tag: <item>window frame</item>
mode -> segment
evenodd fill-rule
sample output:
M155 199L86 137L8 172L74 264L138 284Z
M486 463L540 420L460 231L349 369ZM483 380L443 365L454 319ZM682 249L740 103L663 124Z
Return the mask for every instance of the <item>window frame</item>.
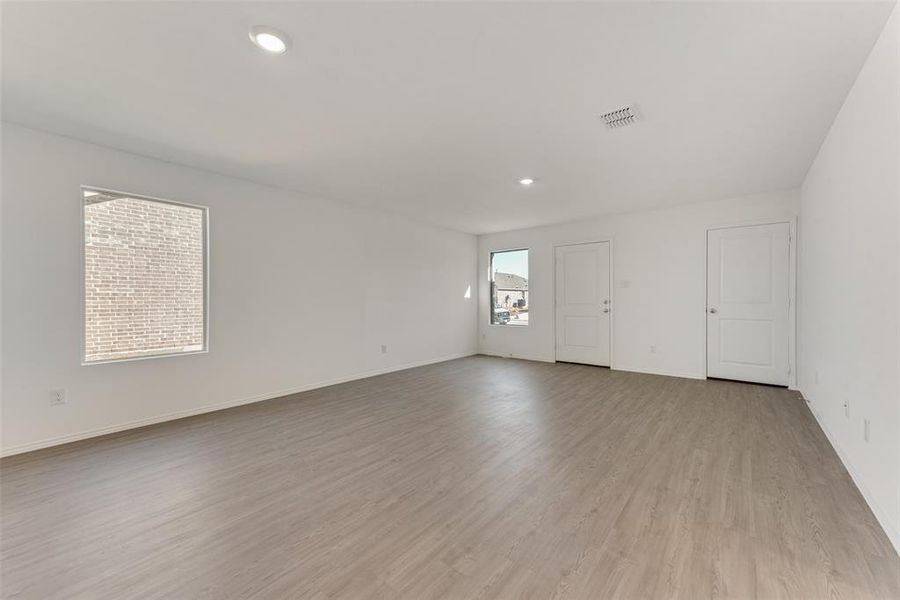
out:
M528 279L529 285L529 308L530 306L530 283L531 261L531 254L530 247L513 247L503 249L489 250L488 255L488 302L489 306L488 317L488 325L491 327L501 327L505 329L517 329L526 330L532 325L531 316L531 310L529 309L529 315L528 323L510 326L508 325L498 324L493 322L493 293L494 289L493 272L493 258L495 254L500 254L510 252L524 251L527 252Z
M90 366L185 356L209 353L210 327L210 272L209 207L186 202L133 193L94 185L80 185L79 190L79 225L80 229L79 240L80 336L80 366ZM129 357L94 360L87 360L86 284L86 268L85 192L94 192L119 195L131 198L202 210L203 287L203 348L196 350L177 352L168 352Z

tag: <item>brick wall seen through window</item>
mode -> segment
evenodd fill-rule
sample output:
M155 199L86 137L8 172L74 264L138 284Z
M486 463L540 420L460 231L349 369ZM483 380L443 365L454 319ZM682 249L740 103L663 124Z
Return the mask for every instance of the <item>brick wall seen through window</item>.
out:
M108 192L84 189L84 358L86 363L93 362L200 351L205 349L205 263L206 211L202 208Z

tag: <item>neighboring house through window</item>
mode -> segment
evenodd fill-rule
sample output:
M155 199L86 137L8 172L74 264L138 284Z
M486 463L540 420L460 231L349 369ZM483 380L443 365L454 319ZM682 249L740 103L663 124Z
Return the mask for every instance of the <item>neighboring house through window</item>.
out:
M528 266L528 249L520 249L491 253L491 263L490 268L491 284L491 324L500 325L527 326L529 321Z

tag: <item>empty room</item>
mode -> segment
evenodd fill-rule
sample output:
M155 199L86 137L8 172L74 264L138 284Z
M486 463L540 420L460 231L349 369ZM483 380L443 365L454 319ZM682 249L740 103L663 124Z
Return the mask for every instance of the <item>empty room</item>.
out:
M368 599L711 599L900 600L900 6L891 1L519 2L24 1L2 0L0 379L0 598L13 600Z

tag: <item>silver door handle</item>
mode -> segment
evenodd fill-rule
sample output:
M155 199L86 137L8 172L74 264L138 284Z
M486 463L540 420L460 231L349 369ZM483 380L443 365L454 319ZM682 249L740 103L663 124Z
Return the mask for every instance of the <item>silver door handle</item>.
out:
M717 309L713 307L712 307L708 309L708 312L711 314L715 314L717 313Z

